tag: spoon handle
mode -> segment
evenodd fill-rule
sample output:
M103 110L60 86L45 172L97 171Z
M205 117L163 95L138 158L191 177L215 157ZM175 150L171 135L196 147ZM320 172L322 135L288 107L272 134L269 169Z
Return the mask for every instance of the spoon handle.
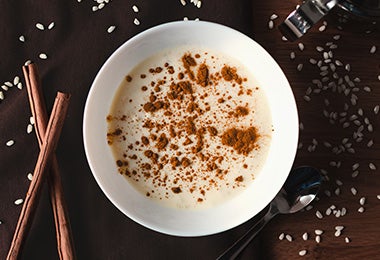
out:
M276 213L274 213L270 210L268 210L268 212L253 226L238 240L221 255L216 259L219 260L229 260L236 259L236 258L247 246L255 237L262 229L265 225Z

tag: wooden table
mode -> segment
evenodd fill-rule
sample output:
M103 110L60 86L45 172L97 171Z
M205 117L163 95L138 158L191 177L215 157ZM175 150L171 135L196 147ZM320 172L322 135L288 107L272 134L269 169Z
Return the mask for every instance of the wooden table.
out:
M224 233L198 238L179 238L160 234L142 227L126 217L111 204L97 185L87 164L83 149L81 129L84 104L93 79L104 61L117 47L137 33L158 24L183 18L208 20L224 24L243 32L257 41L275 58L288 78L297 102L301 124L300 145L294 166L309 165L319 168L328 179L324 182L318 201L313 202L311 209L296 214L279 216L270 223L241 255L240 259L300 259L299 251L308 250L303 259L378 259L380 254L380 201L376 196L380 194L379 117L373 110L380 102L380 50L371 55L370 50L373 45L380 49L380 33L355 32L354 26L347 26L342 30L337 29L334 16L327 17L326 31L319 32L322 21L299 41L292 43L283 41L277 27L299 2L294 0L242 1L228 1L204 0L200 9L189 2L183 7L179 1L112 1L101 10L91 11L96 2L86 1L78 3L74 1L4 2L0 3L0 22L1 45L0 82L12 81L17 74L22 79L21 66L28 59L35 60L41 71L47 104L50 108L56 91L60 90L72 93L72 102L57 153L70 215L78 259L214 259L249 228L255 219ZM14 88L4 92L5 99L0 102L0 159L1 165L0 184L0 258L4 258L8 250L20 210L13 202L24 197L29 183L27 173L32 171L38 154L38 144L33 133L26 134L30 113L25 88L20 91ZM24 252L25 259L56 259L54 224L46 191L41 200ZM337 76L336 83L341 79L350 92L346 95L333 90L333 70L326 64L329 77L326 82L318 83L322 78L319 67L310 63L310 59L325 60L323 52L316 51L317 46L323 47L327 54L331 50L333 54L331 63L335 64ZM40 32L34 25L39 21L47 27L54 20L55 27ZM274 22L275 29L268 29L269 18L275 13L279 16ZM292 236L293 241L279 240L281 233ZM315 230L322 230L320 243L315 242ZM362 124L363 139L358 143L357 132ZM335 226L344 226L340 236L335 236ZM40 60L37 55L42 52L47 53L48 60ZM107 30L112 25L116 25L116 30L108 35ZM10 147L3 145L10 139L16 142ZM134 14L132 7L136 3L140 12ZM140 26L134 25L134 18L139 18ZM19 40L20 35L25 35L25 43ZM304 44L304 51L299 49L298 43ZM301 239L306 231L309 240ZM316 216L317 210L322 213L321 219ZM360 198L365 198L364 206L360 204ZM353 196L352 187L358 193ZM289 58L294 51L295 59ZM362 207L363 213L357 212ZM345 212L344 216L335 217Z

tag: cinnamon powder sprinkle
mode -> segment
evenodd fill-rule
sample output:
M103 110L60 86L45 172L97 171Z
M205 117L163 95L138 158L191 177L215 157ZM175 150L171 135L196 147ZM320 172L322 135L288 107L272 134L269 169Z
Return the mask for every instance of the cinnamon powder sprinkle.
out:
M166 195L160 199L167 198L168 194L178 194L187 191L194 194L194 199L199 203L206 200L205 194L214 187L220 187L218 181L226 181L226 186L240 187L245 180L244 175L232 176L228 177L231 169L225 166L225 153L220 151L228 151L232 156L235 152L246 157L258 146L257 142L259 137L257 129L252 126L242 126L238 127L233 123L242 122L241 118L251 115L255 112L250 110L247 104L234 102L232 93L222 94L214 93L221 81L228 82L228 85L236 89L239 95L251 95L253 91L242 84L248 80L242 78L235 67L226 64L215 72L212 63L206 63L200 54L195 54L196 61L189 51L180 58L181 66L175 68L168 62L160 66L148 68L144 73L137 74L137 81L143 79L144 85L138 86L146 102L138 105L141 112L149 113L149 116L142 120L141 125L144 134L141 133L138 139L124 146L129 148L124 152L123 158L134 160L129 163L125 159L115 161L119 172L137 182L150 180L154 187L164 187ZM200 120L205 113L215 113L214 105L208 98L214 96L219 107L224 108L216 113L223 113L228 122L226 127L221 127L219 123L211 119L206 122ZM127 140L128 134L118 128L108 130L107 139L110 146L117 140ZM107 115L107 123L118 121L129 122L126 115L119 116ZM156 197L154 189L144 192L147 197ZM175 172L174 176L167 176L166 169L171 169ZM127 75L124 80L131 83L133 75ZM196 183L201 180L209 184L202 187ZM217 142L215 151L210 148L211 142ZM209 91L199 93L199 89L208 87ZM243 162L243 169L247 169L248 165ZM201 167L198 173L197 167Z
M236 150L238 154L242 154L246 156L256 147L257 132L255 128L254 127L250 127L246 129L241 129L231 128L225 131L221 137L222 144L225 145L229 146Z

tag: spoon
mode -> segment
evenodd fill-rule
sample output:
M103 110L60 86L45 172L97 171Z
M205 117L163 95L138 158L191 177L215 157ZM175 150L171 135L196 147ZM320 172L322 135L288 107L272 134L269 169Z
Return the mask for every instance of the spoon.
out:
M269 221L275 216L280 213L283 214L294 213L300 210L306 206L315 198L321 184L321 176L318 170L312 167L304 166L291 170L291 171L284 185L269 205L269 208L266 214L237 241L221 255L216 260L234 259L239 255Z

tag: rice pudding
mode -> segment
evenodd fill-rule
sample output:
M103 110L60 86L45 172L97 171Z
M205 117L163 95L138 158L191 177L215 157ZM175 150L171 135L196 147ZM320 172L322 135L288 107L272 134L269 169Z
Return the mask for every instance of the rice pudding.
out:
M115 94L111 108L106 120L108 124L107 141L112 151L118 172L124 175L131 184L145 196L171 207L194 209L208 207L221 203L249 187L265 163L270 145L273 130L270 109L267 102L264 90L260 88L251 72L237 61L221 53L195 46L183 46L178 48L165 50L143 61L127 74Z

